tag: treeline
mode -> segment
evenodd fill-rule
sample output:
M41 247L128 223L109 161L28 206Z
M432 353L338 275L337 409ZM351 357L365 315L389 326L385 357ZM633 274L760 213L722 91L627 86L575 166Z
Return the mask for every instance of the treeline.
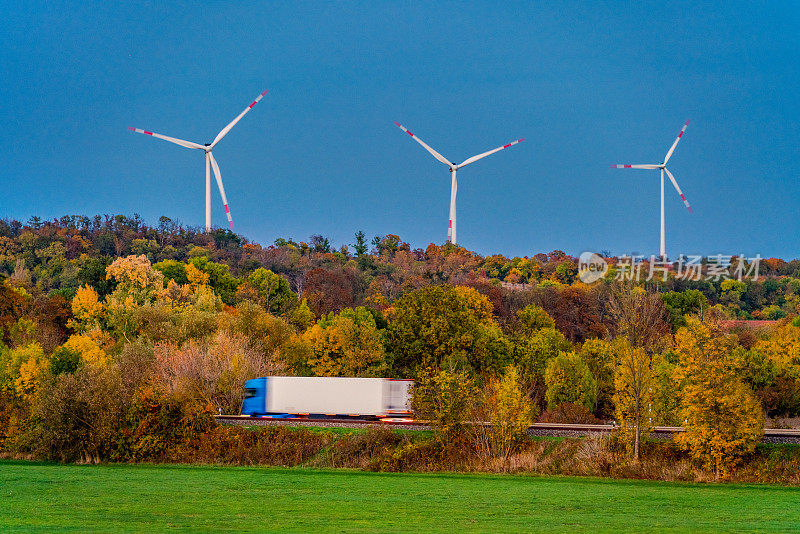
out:
M296 295L305 296L317 315L367 303L382 306L406 291L431 284L472 284L499 306L498 284L516 288L573 286L578 278L577 260L559 250L510 258L500 255L483 256L450 244L413 248L395 235L369 237L359 231L350 243L335 247L327 238L316 234L306 241L279 238L270 246L256 244L227 230L215 229L208 233L161 216L156 226L150 226L137 215L65 216L48 222L33 216L26 224L16 220L0 220L0 274L26 280L42 292L72 298L80 285L89 284L103 296L113 291L113 282L105 279L105 268L117 257L145 255L152 264L167 261L185 263L197 257L206 257L215 271L210 283L228 306L237 303L236 290L260 266L284 277ZM759 262L759 280L685 280L671 273L666 281L654 280L646 283L660 292L697 290L709 305L730 318L776 320L796 313L800 300L800 261L769 258ZM607 282L615 275L617 259L607 258L611 267ZM495 310L503 318L511 317L510 309ZM547 309L560 322L555 309Z
M416 379L414 406L418 414L435 422L437 455L457 455L465 450L507 460L525 445L524 429L530 421L587 422L616 419L627 451L636 458L652 425L686 425L682 445L698 466L723 475L754 450L767 416L793 416L800 413L800 339L793 277L785 275L760 282L746 282L737 302L724 301L724 283L701 282L712 296L679 280L637 284L606 280L587 286L569 274L576 261L559 252L523 260L539 267L525 286L505 285L486 268L491 260L449 244L413 250L394 235L373 239L371 251L363 233L356 234L353 245L335 250L319 235L304 243L281 241L266 249L223 230L202 234L162 218L158 228L147 227L139 218L114 217L66 218L55 222L5 223L0 228L0 328L0 447L8 453L62 459L158 460L192 457L187 451L214 427L211 413L239 411L245 379L271 374L323 376L390 376ZM758 292L761 305L778 306L786 317L762 330L728 328L731 311ZM492 422L484 435L465 430L464 421L477 418ZM244 436L222 432L220 451ZM166 454L184 446L182 457Z

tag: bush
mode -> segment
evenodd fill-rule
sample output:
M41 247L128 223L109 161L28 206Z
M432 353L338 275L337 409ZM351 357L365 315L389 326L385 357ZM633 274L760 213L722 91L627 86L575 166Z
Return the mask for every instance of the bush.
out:
M45 458L62 461L94 462L115 458L117 454L120 421L124 418L125 401L118 393L120 389L119 376L113 368L85 366L72 373L63 373L50 380L45 381L36 396L33 406L33 425L30 431L34 450Z

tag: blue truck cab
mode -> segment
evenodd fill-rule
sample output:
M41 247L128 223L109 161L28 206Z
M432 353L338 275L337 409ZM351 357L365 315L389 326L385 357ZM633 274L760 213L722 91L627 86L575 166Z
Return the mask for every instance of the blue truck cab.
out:
M241 411L242 415L258 416L266 414L267 377L260 377L260 378L250 379L245 382L245 388L246 396L243 402Z

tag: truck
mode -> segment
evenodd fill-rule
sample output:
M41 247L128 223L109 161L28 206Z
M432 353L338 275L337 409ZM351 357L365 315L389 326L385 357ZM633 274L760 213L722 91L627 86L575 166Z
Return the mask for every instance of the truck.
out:
M414 381L383 378L324 377L306 377L266 376L245 381L245 396L241 411L242 415L281 417L353 417L373 419L395 417L407 417L411 415L410 404L410 392Z

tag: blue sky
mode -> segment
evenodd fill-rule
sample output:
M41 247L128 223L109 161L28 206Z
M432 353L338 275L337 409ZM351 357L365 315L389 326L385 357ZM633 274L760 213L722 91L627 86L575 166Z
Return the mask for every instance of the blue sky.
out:
M790 258L800 257L800 149L800 4L792 2L513 2L361 2L48 3L10 2L0 20L0 62L4 80L0 87L0 158L4 164L0 216L27 219L31 216L137 212L154 224L161 214L198 227L204 221L204 165L202 153L127 131L129 125L205 144L265 88L271 92L215 147L237 232L265 245L280 237L306 238L313 233L328 235L336 244L349 243L359 228L371 235L395 233L419 248L446 238L450 183L448 170L392 124L398 120L449 159L458 161L523 136L526 141L459 171L458 234L460 244L485 254L527 255L561 249L576 255L586 250L649 254L658 252L658 172L609 169L609 163L660 163L686 118L692 121L669 165L696 212L689 214L668 182L666 192L667 250L668 254L757 254ZM227 226L215 186L212 192L212 222Z

